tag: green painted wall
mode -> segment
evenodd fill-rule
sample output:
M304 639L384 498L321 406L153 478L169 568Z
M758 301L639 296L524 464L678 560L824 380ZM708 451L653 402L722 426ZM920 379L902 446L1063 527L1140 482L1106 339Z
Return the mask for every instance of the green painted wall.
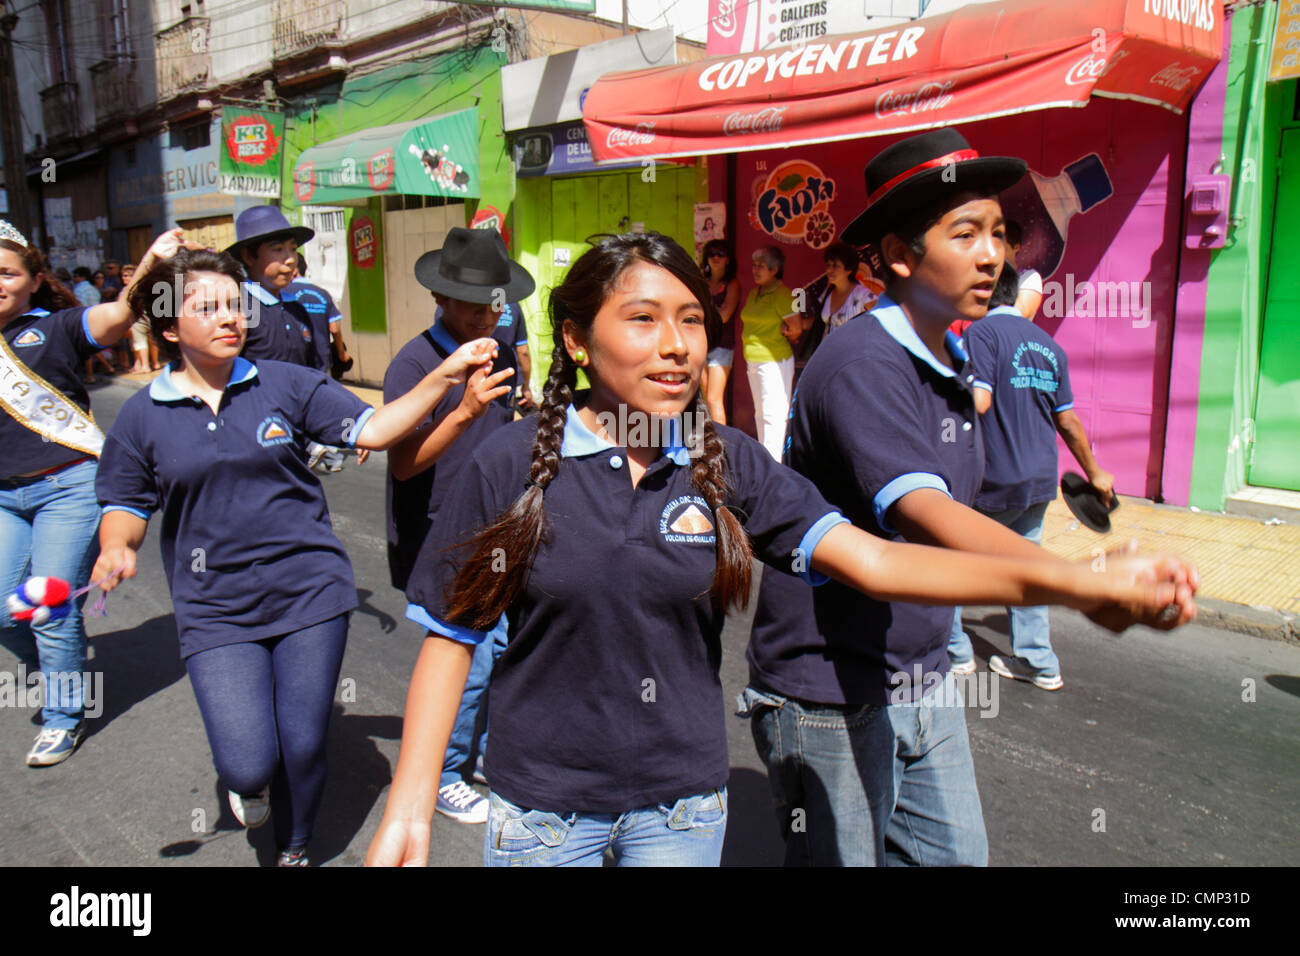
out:
M1241 221L1230 233L1229 244L1217 253L1209 269L1194 456L1189 494L1189 504L1208 510L1222 510L1225 498L1245 485L1259 370L1259 340L1276 188L1277 116L1286 89L1294 84L1265 84L1277 6L1240 8L1232 18L1222 150L1225 172L1233 176L1232 216Z
M400 123L476 106L479 114L479 157L482 198L466 203L467 221L481 202L494 205L508 216L514 193L514 171L502 127L500 68L506 61L504 56L482 46L408 61L371 74L349 77L342 85L313 92L314 104L301 100L288 112L285 141L285 168L281 203L290 221L301 221L292 187L292 169L302 151L311 146L368 128ZM361 211L374 223L379 242L379 260L372 270L359 270L349 256L347 296L352 327L359 332L386 332L386 308L383 261L383 221L381 201L375 199L366 207L348 207L347 221Z

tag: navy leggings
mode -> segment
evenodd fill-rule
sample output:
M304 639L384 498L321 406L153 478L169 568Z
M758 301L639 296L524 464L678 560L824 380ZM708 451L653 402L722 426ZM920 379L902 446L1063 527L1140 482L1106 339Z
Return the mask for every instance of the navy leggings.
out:
M205 727L217 772L225 787L242 795L256 795L270 783L272 820L278 848L304 847L309 839L325 785L327 728L347 637L348 614L310 627L262 641L226 645L199 652L185 660Z

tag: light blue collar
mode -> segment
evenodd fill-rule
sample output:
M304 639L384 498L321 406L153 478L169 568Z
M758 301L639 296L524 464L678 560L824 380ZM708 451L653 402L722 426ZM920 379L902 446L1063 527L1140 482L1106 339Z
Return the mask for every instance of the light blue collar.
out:
M170 364L150 383L149 392L151 399L162 402L190 401L192 397L181 392L172 381ZM257 370L254 364L241 357L236 357L232 366L231 375L227 388L250 381L257 376Z
M434 323L429 329L430 333L437 345L449 354L455 352L460 346L441 322L441 310L439 310Z
M883 293L871 313L890 335L897 342L944 377L954 378L956 373L938 361L930 350L920 339L901 307ZM969 358L958 337L950 330L945 333L945 346L960 368Z
M988 316L999 315L1011 315L1023 318L1022 313L1012 305L1003 305L989 309Z
M281 299L260 284L248 281L244 281L244 288L264 305L275 305L280 304Z
M582 457L605 451L618 446L598 436L587 427L572 404L567 407L565 428L561 449L561 458ZM690 463L690 452L681 442L681 419L672 419L669 423L669 442L665 453L676 465L685 466Z
M38 307L29 310L23 315L25 316L44 317L50 315L49 310Z

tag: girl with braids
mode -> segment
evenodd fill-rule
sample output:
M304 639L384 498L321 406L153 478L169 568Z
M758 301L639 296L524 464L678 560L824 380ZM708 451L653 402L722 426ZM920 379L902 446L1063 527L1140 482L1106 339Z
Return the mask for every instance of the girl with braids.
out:
M474 645L506 612L512 636L492 675L492 741L484 768L491 790L485 849L486 865L600 865L607 847L620 865L717 865L725 828L728 767L724 708L718 670L726 609L748 603L752 556L814 584L830 576L879 596L940 604L1054 601L1088 609L1111 602L1144 607L1191 601L1185 568L1174 558L1116 558L1101 575L1086 566L980 557L885 541L850 526L805 479L778 463L754 438L706 419L699 385L707 350L705 327L713 307L706 278L673 240L650 233L602 238L577 261L550 299L556 349L538 420L512 423L478 447L440 511L411 576L408 615L429 629L409 687L401 751L384 815L366 858L371 865L425 864L439 768ZM577 368L585 370L591 390L575 394ZM661 419L677 425L663 429L637 427ZM464 542L450 550L429 545L441 541Z
M0 221L0 447L0 592L6 596L28 576L54 576L68 581L75 589L85 586L96 553L95 532L101 518L93 486L103 437L90 414L90 401L80 375L81 364L125 334L134 317L124 299L85 307L53 275L43 255L7 222ZM47 694L41 715L43 727L27 757L28 766L49 766L70 758L84 736L82 676L86 659L86 634L79 601L67 615L33 626L11 620L7 610L0 609L0 635L19 633L34 643ZM146 255L145 262L173 254L179 242L180 230L160 236Z

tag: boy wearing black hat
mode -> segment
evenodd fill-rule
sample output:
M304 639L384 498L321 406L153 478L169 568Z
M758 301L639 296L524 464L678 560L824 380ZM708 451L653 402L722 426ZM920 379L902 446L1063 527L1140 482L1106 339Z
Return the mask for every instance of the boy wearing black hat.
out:
M972 392L974 377L958 338L947 331L953 320L983 318L1004 260L1003 218L997 195L1025 174L1023 160L981 156L954 130L940 129L894 143L866 165L868 208L843 234L850 244L877 243L886 267L887 291L870 313L836 331L836 349L818 349L805 369L791 410L785 462L817 483L822 494L856 525L883 537L986 553L1059 560L971 508L983 473L983 446ZM954 613L949 609L875 600L833 581L811 590L793 575L765 571L749 644L750 686L741 696L741 714L751 716L755 743L768 769L790 865L986 864L987 843L960 696L952 683L946 649ZM1111 608L1093 616L1107 626L1124 627L1132 620Z
M291 225L281 210L273 206L257 206L245 210L236 220L236 241L225 250L244 265L249 280L244 283L245 307L248 315L247 336L242 356L250 360L271 359L319 369L326 368L316 345L310 316L302 305L283 296L297 269L297 248L315 235L309 227Z
M465 341L488 336L501 338L502 346L489 373L485 367L447 393L424 424L388 453L388 551L392 585L403 590L439 506L474 449L497 429L514 420L509 398L516 375L516 339L513 323L501 324L508 303L516 303L532 293L536 284L527 271L511 261L503 239L496 230L451 228L441 249L424 253L415 264L416 279L432 292L438 308L432 326L404 346L389 365L383 386L386 403L401 395ZM477 647L447 751L436 806L438 811L463 823L484 823L489 803L466 785L460 773L477 737L475 727L497 647L505 645L504 618L495 631ZM425 613L412 604L407 615Z

